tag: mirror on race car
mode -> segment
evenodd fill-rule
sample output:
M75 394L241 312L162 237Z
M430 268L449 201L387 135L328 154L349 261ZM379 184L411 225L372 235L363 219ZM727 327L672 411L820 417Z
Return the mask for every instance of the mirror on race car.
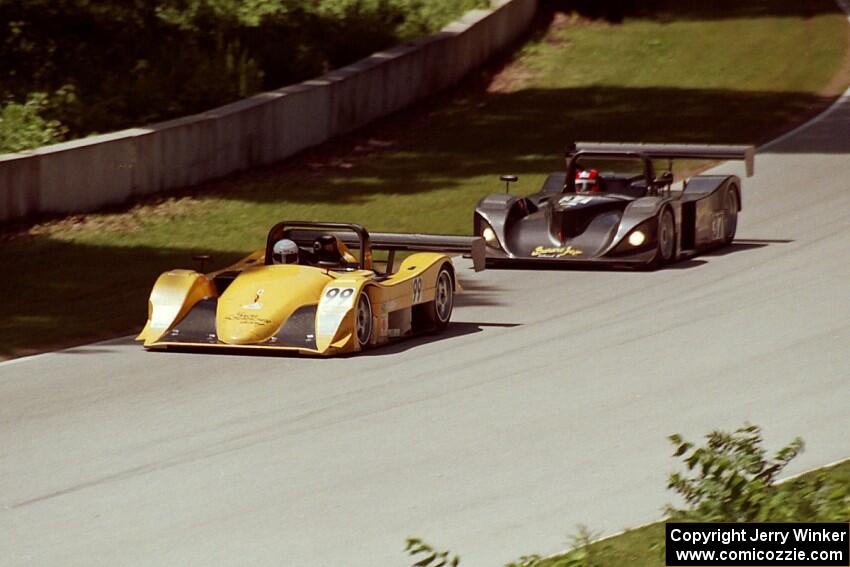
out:
M204 272L204 269L207 263L211 262L212 256L208 254L197 254L192 257L199 267L198 271L202 273Z
M657 176L654 182L656 186L660 187L664 187L669 186L674 182L674 176L671 170L667 170Z
M505 182L506 184L506 193L509 193L509 189L510 183L518 181L518 177L515 175L502 175L501 177L500 175L500 180Z

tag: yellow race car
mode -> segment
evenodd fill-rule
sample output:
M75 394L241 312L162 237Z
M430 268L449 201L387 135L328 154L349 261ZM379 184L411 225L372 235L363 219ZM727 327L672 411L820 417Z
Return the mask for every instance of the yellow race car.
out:
M484 268L485 244L481 237L385 233L369 234L362 226L354 224L284 221L273 226L264 247L225 269L206 274L180 268L161 274L151 291L147 323L137 338L149 349L186 348L263 348L322 355L351 353L418 333L443 331L450 321L456 291L461 291L449 254L470 254L476 271ZM396 251L416 251L404 258L395 270ZM386 250L386 259L373 261L373 251Z

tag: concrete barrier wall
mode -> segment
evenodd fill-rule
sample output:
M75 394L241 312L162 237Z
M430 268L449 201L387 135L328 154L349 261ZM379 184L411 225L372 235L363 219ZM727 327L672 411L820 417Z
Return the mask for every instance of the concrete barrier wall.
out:
M492 10L472 10L434 35L405 43L303 83L264 93L195 115L157 124L64 143L17 154L0 155L0 223L39 214L86 212L133 197L192 185L239 170L283 159L301 150L357 128L452 85L496 53L505 48L527 29L537 9L537 0L494 0Z

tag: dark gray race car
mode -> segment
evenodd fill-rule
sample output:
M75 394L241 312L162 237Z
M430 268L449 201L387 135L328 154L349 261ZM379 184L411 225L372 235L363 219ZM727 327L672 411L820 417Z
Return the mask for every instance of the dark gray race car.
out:
M536 262L582 264L607 264L648 268L656 268L708 248L731 243L736 231L738 214L741 209L741 180L735 175L698 175L674 184L672 172L672 159L745 159L747 175L753 174L753 147L747 146L585 143L576 143L568 149L566 172L550 173L540 192L524 197L507 194L492 194L479 201L474 214L474 233L485 238L488 267L511 262ZM667 170L657 175L652 160L667 160ZM516 177L504 176L503 181L515 181Z

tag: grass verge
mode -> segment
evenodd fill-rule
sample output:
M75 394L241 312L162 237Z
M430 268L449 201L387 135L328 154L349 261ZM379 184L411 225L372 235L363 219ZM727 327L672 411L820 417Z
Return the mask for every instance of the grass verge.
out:
M519 174L518 192L535 192L547 173L562 168L562 147L571 140L757 143L774 136L827 105L849 83L846 18L830 0L812 0L801 7L797 0L703 3L714 7L679 6L687 3L653 0L618 23L584 14L569 2L544 4L536 37L522 48L504 69L483 81L472 81L455 93L286 162L199 186L179 195L150 200L122 210L82 215L6 230L0 246L0 260L7 269L3 281L5 302L0 305L0 356L8 357L137 331L144 323L148 290L161 270L190 266L192 252L211 252L218 267L261 245L268 227L282 218L356 221L373 229L469 234L473 207L480 197L503 188L496 177L503 172Z
M663 545L665 534L665 521L660 521L602 540L590 544L582 551L587 559L584 564L596 567L621 567L625 565L632 567L662 567L665 563L663 553ZM824 474L829 479L850 487L850 459L834 466L809 472L798 478L804 481L810 481L820 474ZM566 553L535 562L533 567L576 567L575 555ZM799 522L818 521L816 517L800 517Z

